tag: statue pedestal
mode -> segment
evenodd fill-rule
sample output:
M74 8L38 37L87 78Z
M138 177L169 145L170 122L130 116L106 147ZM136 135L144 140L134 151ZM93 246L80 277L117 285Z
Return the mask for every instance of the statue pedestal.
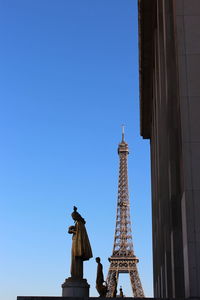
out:
M89 291L90 285L88 284L86 279L77 279L69 277L65 281L62 285L62 296L65 297L89 297Z

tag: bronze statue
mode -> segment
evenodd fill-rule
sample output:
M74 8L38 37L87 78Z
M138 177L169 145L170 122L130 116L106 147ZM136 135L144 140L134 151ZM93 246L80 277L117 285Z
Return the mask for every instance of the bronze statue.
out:
M77 211L77 207L74 206L74 210L72 214L71 215L75 223L75 225L69 227L68 232L69 234L73 234L72 241L71 265L71 278L83 279L83 261L88 260L93 256L92 251L87 233L85 226L86 222L85 221L82 217Z
M121 286L120 288L120 295L119 295L122 299L124 296L123 291Z
M96 257L97 267L97 271L96 284L96 288L101 298L102 297L106 297L106 294L108 290L107 289L107 285L105 281L104 282L103 267L100 261L100 257ZM104 284L105 282L105 286Z

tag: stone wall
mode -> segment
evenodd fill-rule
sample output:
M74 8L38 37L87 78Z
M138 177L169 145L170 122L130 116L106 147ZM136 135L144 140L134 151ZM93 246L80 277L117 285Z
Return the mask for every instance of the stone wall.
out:
M139 0L140 78L141 126L141 136L150 139L151 147L152 195L153 238L154 297L200 297L200 291L200 164L200 0Z
M200 0L178 0L176 7L177 50L178 64L180 100L182 140L183 163L184 185L184 189L182 197L182 209L184 262L185 280L185 287L186 297L200 295L200 207Z

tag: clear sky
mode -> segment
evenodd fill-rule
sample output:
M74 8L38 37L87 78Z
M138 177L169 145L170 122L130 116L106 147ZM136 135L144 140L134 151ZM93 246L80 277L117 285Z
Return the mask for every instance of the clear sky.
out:
M1 237L0 260L0 298L4 300L13 300L18 295L61 295L61 285L69 275L70 265L71 237L67 232L68 226L73 224L71 217L72 208L75 204L87 222L87 229L94 255L102 257L106 277L109 265L107 258L112 254L115 224L118 176L118 163L117 146L121 139L121 124L125 123L125 138L130 147L129 164L129 183L132 227L135 253L140 258L139 271L146 296L152 296L151 208L149 141L141 139L139 127L138 51L138 31L137 0L0 0L0 7L0 157L0 223ZM96 265L95 259L85 262L85 276L91 286L90 293L93 297L98 295L95 289ZM130 292L130 283L127 276L120 275L120 281L127 297Z

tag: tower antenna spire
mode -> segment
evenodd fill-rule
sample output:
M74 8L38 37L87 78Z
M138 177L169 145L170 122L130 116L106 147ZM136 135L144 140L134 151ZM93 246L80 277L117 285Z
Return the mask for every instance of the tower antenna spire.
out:
M122 124L122 142L124 142L124 137L125 129L124 131L125 126L126 125Z

